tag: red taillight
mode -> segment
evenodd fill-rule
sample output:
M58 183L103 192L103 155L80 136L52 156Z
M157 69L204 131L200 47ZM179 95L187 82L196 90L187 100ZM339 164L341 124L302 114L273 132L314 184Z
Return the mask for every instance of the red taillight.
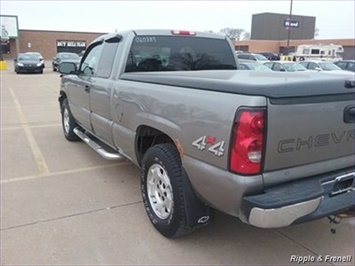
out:
M261 162L263 150L264 136L264 131L265 111L263 110L247 109L243 109L238 112L234 129L234 134L230 151L230 170L235 173L249 175L261 173Z
M189 31L177 30L171 30L171 33L174 35L183 35L187 36L192 35L196 35L196 33L194 32Z

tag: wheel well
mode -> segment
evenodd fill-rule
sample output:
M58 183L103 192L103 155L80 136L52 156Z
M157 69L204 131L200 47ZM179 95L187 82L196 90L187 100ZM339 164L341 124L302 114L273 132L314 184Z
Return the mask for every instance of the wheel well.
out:
M147 126L141 126L137 128L136 143L135 147L137 158L139 165L140 165L144 155L149 148L157 144L168 143L172 143L175 145L174 141L166 134L154 128Z

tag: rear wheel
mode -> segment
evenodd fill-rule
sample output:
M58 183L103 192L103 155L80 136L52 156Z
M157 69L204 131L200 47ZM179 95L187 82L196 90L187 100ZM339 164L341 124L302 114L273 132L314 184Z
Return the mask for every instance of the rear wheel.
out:
M78 126L73 117L69 108L69 105L67 97L66 99L64 99L61 107L62 119L62 126L64 135L67 140L72 141L78 141L80 138L73 132L74 128Z
M144 156L142 163L141 186L143 200L146 211L151 222L156 229L164 236L170 238L175 238L190 233L196 228L202 225L208 224L212 217L212 210L200 202L193 191L187 176L181 164L180 155L173 144L160 144L150 148Z

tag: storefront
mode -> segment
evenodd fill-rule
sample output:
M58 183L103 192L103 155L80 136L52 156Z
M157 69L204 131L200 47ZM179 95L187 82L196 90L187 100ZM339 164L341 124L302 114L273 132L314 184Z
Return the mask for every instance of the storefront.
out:
M1 60L11 53L11 47L10 43L15 40L18 39L18 21L17 16L14 16L0 15L1 33L0 37L1 35L0 41L1 39L0 60Z

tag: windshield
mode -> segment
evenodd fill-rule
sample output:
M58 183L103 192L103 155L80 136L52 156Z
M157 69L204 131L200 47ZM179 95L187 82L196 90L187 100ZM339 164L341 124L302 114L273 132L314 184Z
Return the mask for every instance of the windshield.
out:
M72 59L77 60L81 59L78 57L80 56L74 53L64 53L66 54L62 54L61 57L63 59Z
M199 70L224 69L236 69L236 62L234 54L228 42L223 39L212 39L193 37L159 36L136 36L133 42L129 54L126 67L126 72L157 71L176 71Z
M320 62L319 64L323 70L327 71L336 70L341 70L341 68L332 63L328 62Z
M22 54L21 56L20 54L18 60L21 61L38 61L40 60L38 55L32 54Z
M264 56L260 54L256 54L254 55L257 60L264 61L268 61L268 59Z
M285 63L284 66L288 72L303 71L307 70L304 66L298 63Z

